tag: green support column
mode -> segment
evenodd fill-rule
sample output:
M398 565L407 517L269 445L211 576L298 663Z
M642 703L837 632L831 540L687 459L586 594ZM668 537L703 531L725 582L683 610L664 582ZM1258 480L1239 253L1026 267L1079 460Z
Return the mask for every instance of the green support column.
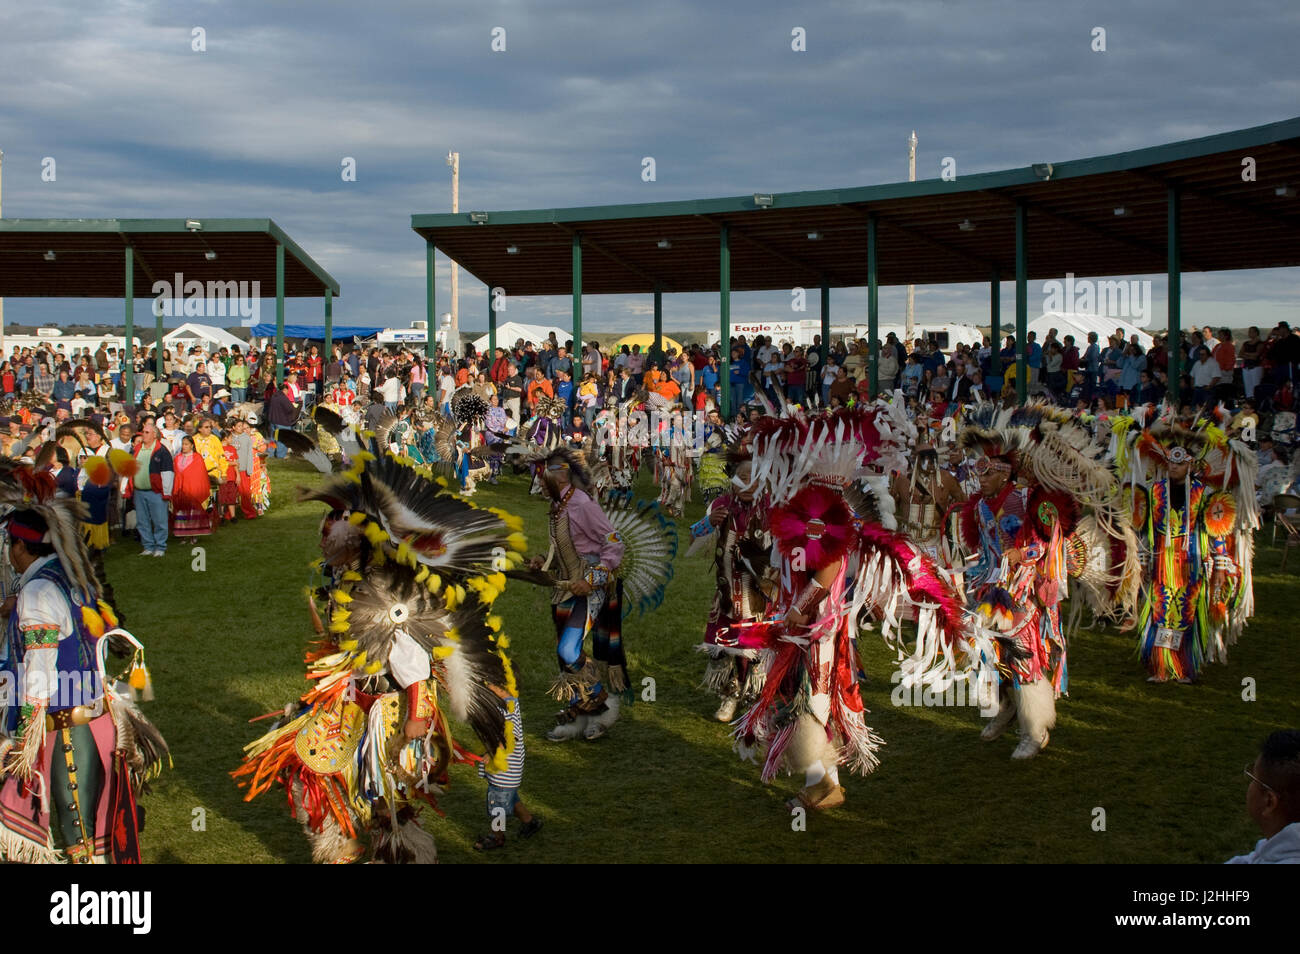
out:
M122 369L124 384L124 404L134 405L133 354L132 344L134 327L133 319L134 303L134 261L133 248L129 246L125 250L125 266L124 287L125 309L124 319L125 331L125 354L122 361ZM160 355L161 338L158 343Z
M426 242L426 357L431 361L436 359L438 321L435 312L435 245L431 242Z
M163 354L163 341L164 329L162 308L155 306L155 380L164 381L165 369Z
M820 351L820 359L819 372L823 372L829 359L830 343L830 287L828 279L823 277L821 284L820 309L822 345ZM820 373L817 380L820 381Z
M1181 195L1178 187L1170 186L1167 192L1167 227L1168 309L1167 313L1168 389L1170 400L1176 408L1179 402L1183 348L1181 341Z
M1016 206L1015 230L1016 240L1016 324L1015 328L1016 344L1016 382L1018 402L1022 404L1026 401L1028 390L1027 345L1027 206L1022 202L1018 202Z
M488 288L488 345L489 367L491 367L491 363L495 361L495 351L497 347L497 317L494 305L491 285Z
M654 322L653 326L654 340L654 349L658 354L662 349L662 291L657 282L654 292Z
M332 361L332 347L333 343L332 322L332 290L326 287L324 305L325 329L325 336L323 360L326 366Z
M576 354L581 355L582 339L582 250L580 233L575 233L572 238L572 321L573 349Z
M993 345L994 355L996 359L996 353L1000 348L1003 338L1000 320L1001 309L1000 304L1000 271L993 269L990 280L990 335Z
M284 280L285 268L284 245L277 243L276 250L276 376L277 386L283 382L285 361L284 328L285 315L284 310Z
M869 213L868 218L868 318L869 356L869 392L874 399L878 391L879 331L878 290L878 237L877 219L875 213Z
M719 376L722 416L725 422L731 415L730 356L730 271L729 228L724 225L720 231L720 336L719 349L721 358Z

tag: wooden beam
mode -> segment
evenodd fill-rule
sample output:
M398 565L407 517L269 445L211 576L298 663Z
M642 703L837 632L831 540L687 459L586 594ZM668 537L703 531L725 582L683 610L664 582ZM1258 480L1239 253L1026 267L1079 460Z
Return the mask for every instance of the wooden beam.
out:
M1125 235L1114 233L1092 223L1060 214L1039 203L1026 200L1020 200L997 193L985 193L1015 207L1018 202L1023 204L1026 210L1065 226L1079 229L1088 233L1141 251L1149 255L1156 261L1163 261L1166 257L1166 249ZM1200 271L1199 266L1184 260L1183 269L1189 271Z
M649 283L651 290L658 287L666 291L672 291L671 286L636 266L619 255L591 238L588 234L583 233L582 246L593 250L644 279ZM553 224L572 239L577 230L558 222ZM575 341L575 348L579 345Z

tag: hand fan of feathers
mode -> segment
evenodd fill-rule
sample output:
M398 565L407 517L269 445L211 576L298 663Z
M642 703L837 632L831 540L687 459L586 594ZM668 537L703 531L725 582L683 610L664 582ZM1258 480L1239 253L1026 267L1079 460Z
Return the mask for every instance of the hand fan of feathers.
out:
M470 388L465 388L455 394L452 399L451 404L452 412L457 422L463 425L468 423L477 425L485 419L488 409L487 403L483 397Z
M513 531L502 516L457 499L414 469L386 455L367 461L357 484L349 478L303 494L302 499L320 500L336 508L367 514L377 521L395 545L406 544L417 561L439 573L478 574L504 569L500 562L518 549L512 542Z
M312 415L314 422L327 433L334 437L343 453L352 458L361 448L354 431L342 418L337 412L323 405L317 405L313 408Z
M447 693L451 711L456 718L469 723L491 753L506 743L504 721L496 696L487 686L505 686L508 680L495 635L484 620L488 609L474 594L454 610L447 609L445 598L430 592L411 568L393 562L369 571L363 580L353 586L343 606L347 612L348 637L356 646L343 646L358 657L364 652L364 669L389 668L390 655L400 632L409 636L430 658L433 673Z
M317 445L313 440L297 432L281 428L276 435L276 440L283 444L288 451L300 455L310 463L321 473L327 474L332 471L332 465L328 457Z
M434 425L434 447L441 462L454 466L457 462L456 421L439 416Z
M678 546L677 525L666 516L657 503L641 501L635 510L618 510L605 513L624 544L624 554L617 573L623 584L623 610L625 617L634 608L641 612L653 610L662 603L668 582L672 579Z

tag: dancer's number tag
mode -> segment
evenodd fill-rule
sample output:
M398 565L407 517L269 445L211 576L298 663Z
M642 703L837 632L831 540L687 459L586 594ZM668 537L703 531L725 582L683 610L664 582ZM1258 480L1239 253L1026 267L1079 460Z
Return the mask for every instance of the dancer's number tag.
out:
M1182 642L1183 634L1182 629L1164 628L1162 627L1157 629L1156 637L1154 647L1168 649L1175 652L1179 650Z

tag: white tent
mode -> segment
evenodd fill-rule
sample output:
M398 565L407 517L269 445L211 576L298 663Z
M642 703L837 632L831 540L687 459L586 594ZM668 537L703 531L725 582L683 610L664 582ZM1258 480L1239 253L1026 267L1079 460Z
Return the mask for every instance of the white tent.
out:
M215 348L240 346L242 350L247 350L246 342L221 328L193 323L185 323L164 336L165 346L175 350L177 346L190 347L201 344L208 352Z
M511 348L519 338L538 347L554 332L557 340L561 345L572 337L572 330L553 326L538 326L507 321L498 325L496 335L497 347ZM476 351L483 352L488 348L489 336L485 334L472 342Z
M1149 333L1122 319L1089 314L1048 312L1028 323L1027 330L1036 333L1036 342L1041 345L1052 328L1057 329L1057 340L1063 342L1067 335L1073 336L1075 346L1079 348L1081 354L1088 348L1087 338L1088 332L1097 332L1099 347L1105 348L1108 337L1114 334L1117 329L1122 329L1126 343L1135 333L1144 352L1153 346L1154 340ZM1014 333L1003 323L1004 333Z

